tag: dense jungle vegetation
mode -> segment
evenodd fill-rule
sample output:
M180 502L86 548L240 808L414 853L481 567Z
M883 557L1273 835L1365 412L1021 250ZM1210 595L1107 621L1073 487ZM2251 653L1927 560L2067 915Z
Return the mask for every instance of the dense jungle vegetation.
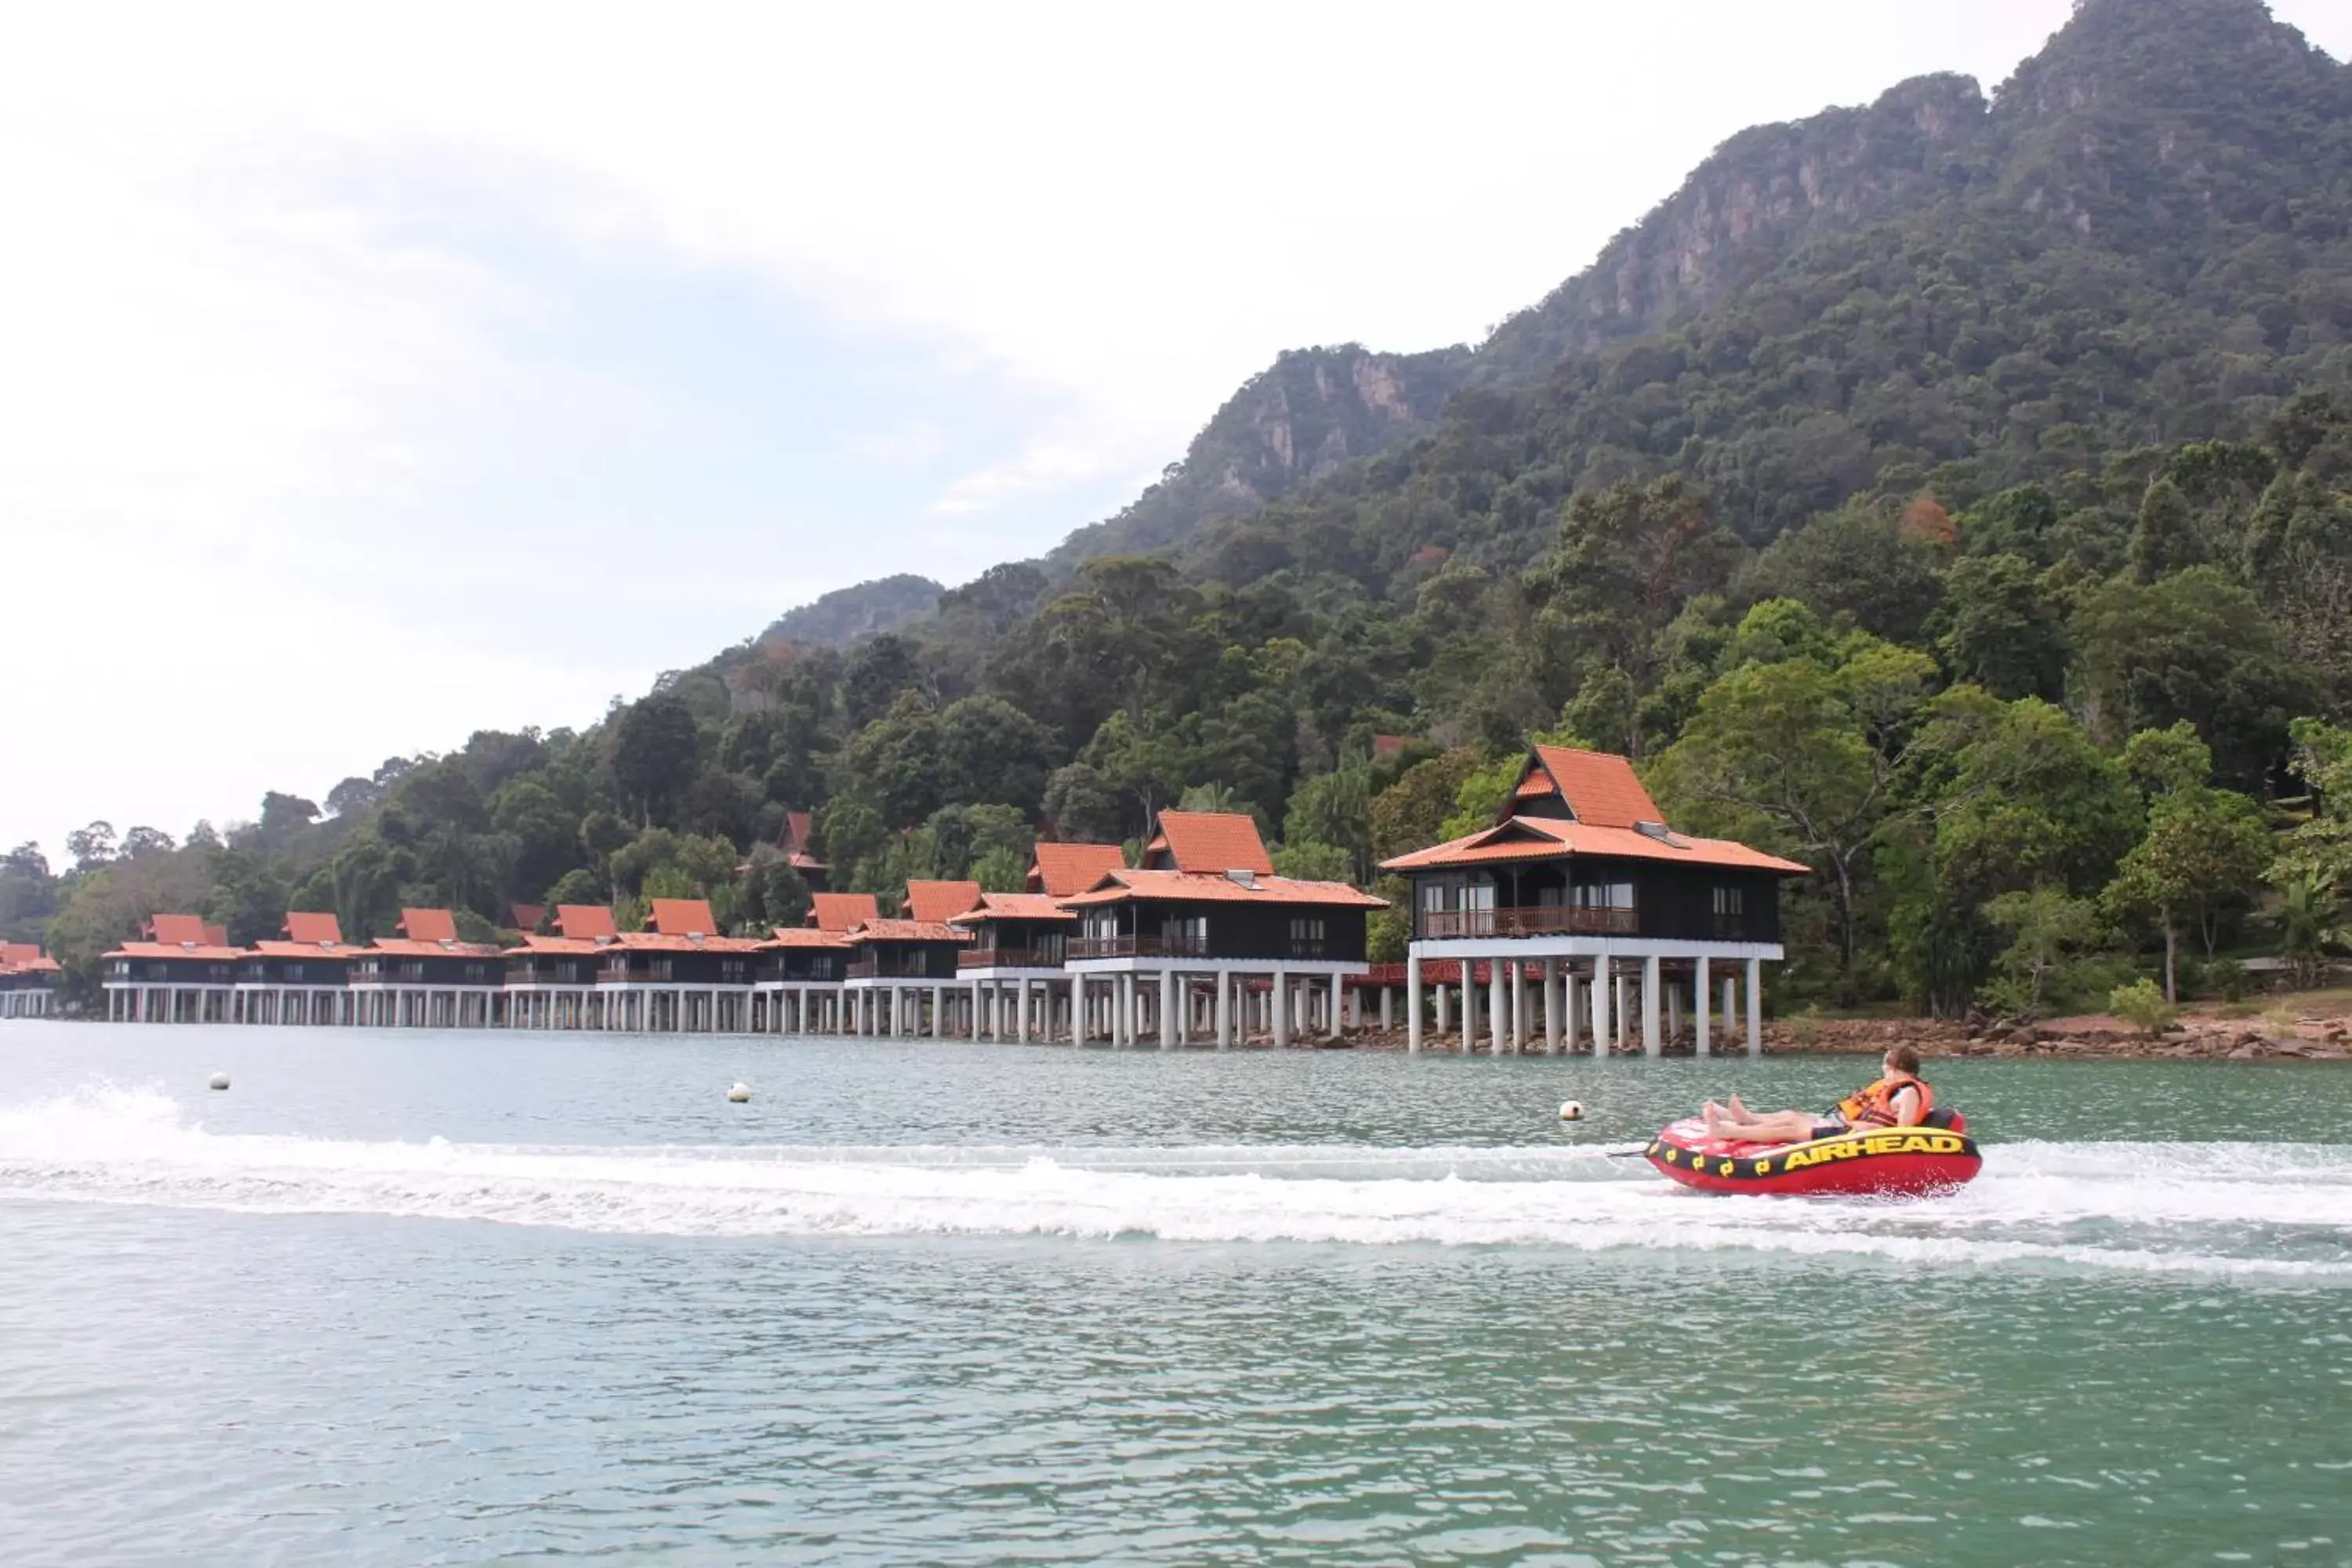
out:
M1221 806L1256 814L1286 872L1380 884L1375 863L1490 816L1530 734L1630 752L1678 826L1745 837L1816 868L1788 897L1791 950L1777 999L2046 1013L2095 1001L2140 973L2179 993L2242 984L2231 954L2281 952L2309 972L2346 945L2352 864L2352 75L2248 0L2082 0L2072 23L1990 99L1957 77L1906 82L1873 105L1739 135L1597 263L1475 350L1402 360L1351 348L1292 354L1229 403L1159 486L1045 562L1006 563L937 598L894 587L889 616L845 600L826 624L897 626L842 647L772 635L741 644L578 732L479 733L447 755L392 759L314 801L271 794L253 823L170 836L92 823L54 869L30 847L0 862L0 934L47 942L86 987L98 954L157 909L205 910L243 942L272 933L288 907L336 910L350 934L384 933L403 903L455 906L485 935L517 904L707 895L730 926L796 921L807 891L774 848L787 809L809 809L837 885L889 892L912 875L1016 885L1033 837L1133 840L1160 805Z

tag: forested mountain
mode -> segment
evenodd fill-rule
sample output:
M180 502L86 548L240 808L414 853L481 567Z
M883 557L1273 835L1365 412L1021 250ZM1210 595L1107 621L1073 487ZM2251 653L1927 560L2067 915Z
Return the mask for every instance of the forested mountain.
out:
M898 629L934 610L944 589L939 583L915 574L899 574L829 592L812 603L784 613L761 634L761 640L794 642L843 647L863 637Z
M0 868L0 926L39 928L79 964L160 900L226 914L240 938L289 897L380 931L401 901L453 902L495 920L509 904L701 890L740 921L792 918L798 881L769 849L785 808L809 808L841 882L886 891L911 874L1007 876L1034 834L1127 838L1180 798L1257 812L1290 869L1370 879L1374 858L1478 818L1529 733L1566 734L1632 753L1678 820L1748 836L1819 868L1793 899L1788 994L2033 1010L2098 993L2147 951L2207 959L2242 939L2324 952L2352 876L2352 75L2248 0L2082 0L2070 25L1990 97L1949 76L1904 83L1870 106L1738 135L1596 264L1472 350L1400 358L1350 348L1287 355L1229 402L1159 487L1043 562L1002 565L879 636L838 615L735 647L580 734L479 735L453 756L393 761L315 807L280 795L221 847L86 839L64 877ZM1419 739L1402 759L1372 760L1374 731Z

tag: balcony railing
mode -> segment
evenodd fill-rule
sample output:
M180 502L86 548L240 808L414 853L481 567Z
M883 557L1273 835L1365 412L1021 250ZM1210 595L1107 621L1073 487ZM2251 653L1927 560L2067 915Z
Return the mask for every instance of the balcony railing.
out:
M1072 960L1140 957L1201 958L1210 956L1209 943L1204 937L1179 937L1124 935L1107 938L1072 939L1067 945L1067 956Z
M961 950L958 954L959 969L1003 967L1059 968L1065 956L1060 949L1000 947Z
M1604 909L1555 905L1548 906L1418 912L1418 935L1424 940L1574 934L1624 935L1638 931L1638 910L1631 909Z

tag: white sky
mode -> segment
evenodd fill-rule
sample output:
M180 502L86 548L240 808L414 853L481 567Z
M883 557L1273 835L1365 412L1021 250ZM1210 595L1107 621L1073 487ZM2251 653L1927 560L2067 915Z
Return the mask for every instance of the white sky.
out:
M92 816L167 829L250 816L271 786L312 795L390 754L454 747L474 728L578 723L829 588L899 570L957 581L1114 510L1181 449L1220 401L1283 348L1355 340L1399 350L1472 340L1575 271L1739 128L1868 100L1907 75L1957 68L1992 86L2065 19L2068 0L1566 2L1544 5L845 6L516 5L37 6L16 13L0 74L0 615L12 700L0 752L0 843L61 838ZM2352 52L2352 5L2276 0L2273 8L2340 58Z

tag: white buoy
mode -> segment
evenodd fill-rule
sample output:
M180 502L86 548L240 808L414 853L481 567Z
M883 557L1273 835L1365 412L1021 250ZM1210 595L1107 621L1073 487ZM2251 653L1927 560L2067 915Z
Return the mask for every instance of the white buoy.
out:
M1584 1109L1580 1102L1572 1100L1562 1103L1559 1112L1559 1120L1565 1121L1580 1121L1585 1116Z
M211 1076L209 1082L209 1089L217 1091L225 1091L228 1089L231 1082L229 1075L225 1072L217 1072Z
M731 1103L747 1103L751 1098L751 1092L748 1085L740 1081L737 1081L728 1089L727 1098Z

